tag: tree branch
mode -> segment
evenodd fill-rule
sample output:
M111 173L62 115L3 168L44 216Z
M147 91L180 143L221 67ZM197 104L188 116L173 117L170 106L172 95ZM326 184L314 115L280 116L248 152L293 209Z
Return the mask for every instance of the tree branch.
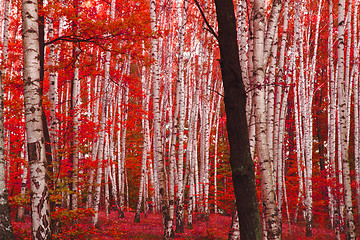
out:
M199 3L197 0L194 0L194 1L200 12L202 16L204 21L208 28L204 28L207 30L216 38L219 43L219 41L218 36L209 23Z

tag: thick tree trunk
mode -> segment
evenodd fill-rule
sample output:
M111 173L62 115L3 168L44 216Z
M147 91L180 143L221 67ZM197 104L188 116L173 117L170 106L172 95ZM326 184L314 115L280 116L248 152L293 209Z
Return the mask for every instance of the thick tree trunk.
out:
M250 239L253 240L262 238L261 226L258 202L255 189L254 168L254 164L251 158L247 128L246 111L246 94L241 75L241 70L239 60L235 19L233 2L230 0L215 0L216 9L219 31L218 37L221 56L221 67L224 89L224 94L225 110L227 118L227 127L230 149L230 161L234 188L240 225L240 234L242 240Z
M264 1L259 0L255 0L253 8L254 10L254 55L253 59L254 69L254 85L255 89L253 94L254 108L256 119L256 152L259 159L261 183L261 191L267 235L268 239L279 239L282 237L276 212L276 203L274 187L271 172L271 160L267 149L266 128L265 90L264 83L265 79L264 50L264 36L265 26Z
M33 239L51 239L50 220L50 212L48 180L46 175L47 169L47 163L42 118L42 108L40 76L40 57L38 15L38 1L22 0L22 17L23 23L22 27L23 37L24 71L23 75L24 79L24 94L25 116L25 122L27 137L29 166L31 182L30 183L31 196L32 236Z

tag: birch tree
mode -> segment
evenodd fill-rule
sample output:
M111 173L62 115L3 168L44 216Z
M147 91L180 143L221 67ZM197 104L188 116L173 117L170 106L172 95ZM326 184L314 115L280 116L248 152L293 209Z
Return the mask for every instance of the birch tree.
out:
M182 7L179 1L178 7L179 23L179 51L178 74L178 84L180 84L179 95L179 141L178 164L178 187L176 205L176 232L184 232L184 176L183 170L184 160L184 142L185 108L185 95L184 58L184 44L186 25L186 17L187 1L184 2Z
M172 224L172 219L170 218L168 201L167 196L167 189L165 177L165 172L161 142L161 130L160 107L159 103L160 97L160 81L158 57L158 43L156 35L157 33L157 23L156 4L156 0L150 0L150 10L151 28L153 35L151 39L151 55L154 62L152 65L153 87L153 103L154 125L154 160L155 166L158 170L160 201L160 208L161 210L164 228L164 239L169 239L174 236Z
M3 90L3 75L5 75L6 69L1 67L0 72L0 239L3 240L11 239L15 239L11 222L10 215L10 211L8 197L8 190L6 186L6 166L4 150L5 146L4 139L5 141L4 120L4 115L3 117L4 110L3 101L4 97ZM2 65L6 63L7 57L7 48L9 25L10 1L6 0L4 8L4 29L3 40L4 44L3 49L3 58Z
M140 214L141 204L143 196L145 197L145 191L146 173L147 175L146 169L148 154L150 150L150 140L148 112L149 112L150 88L149 90L150 84L146 76L146 71L144 66L142 72L141 79L143 96L142 101L142 105L143 113L141 121L142 121L143 144L142 155L141 170L141 174L139 190L139 196L136 208L136 214L135 212L134 222L140 222ZM144 204L144 208L146 208L145 203Z
M32 233L32 239L51 239L50 218L49 189L46 176L47 166L45 144L42 121L42 110L40 78L40 60L38 14L38 4L36 0L22 0L22 24L24 73L23 71L24 87L25 122L27 137L28 158L29 162L31 199Z
M349 153L348 131L347 118L349 114L348 109L348 85L345 78L345 9L345 0L339 0L338 11L338 61L337 65L338 71L338 75L337 79L339 86L338 98L339 118L339 134L341 146L340 151L342 166L344 193L345 213L345 217L346 239L356 239L355 228L355 223L353 213L351 186L350 172Z
M328 59L329 71L328 96L329 100L328 111L328 145L327 149L328 151L328 169L327 173L332 180L336 182L336 117L337 93L335 77L335 73L333 45L334 45L333 40L334 31L333 26L333 5L331 0L329 3L329 32L328 51L329 61ZM329 209L330 219L331 223L335 230L336 239L340 239L339 218L339 206L338 202L339 200L334 187L330 186L328 187L329 203Z
M274 187L271 172L271 160L269 156L266 138L266 123L265 94L264 82L265 78L264 51L264 39L265 27L264 2L260 0L255 0L253 8L254 10L254 56L253 60L254 68L254 87L255 85L253 96L254 106L256 121L256 151L259 159L261 182L261 190L263 206L263 210L265 215L265 219L267 234L268 239L281 239L281 233L276 212L276 204Z
M360 95L359 86L359 71L360 65L359 61L360 53L359 48L357 19L359 6L360 6L360 1L356 1L354 8L353 36L355 49L354 56L355 63L354 68L354 147L355 177L357 186L356 190L358 209L360 209L360 185L359 187L360 181L360 147L359 143L360 139L360 112L358 106L360 106L360 102L359 93Z

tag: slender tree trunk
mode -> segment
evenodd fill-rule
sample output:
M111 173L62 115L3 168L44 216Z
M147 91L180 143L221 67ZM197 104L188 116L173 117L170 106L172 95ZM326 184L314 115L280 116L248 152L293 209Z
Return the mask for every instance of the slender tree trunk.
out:
M101 186L102 178L103 165L104 159L105 137L106 120L107 116L108 98L108 80L110 79L104 78L103 90L102 101L101 115L100 122L100 127L98 151L98 161L97 168L96 181L94 198L93 207L94 211L94 215L92 219L92 222L94 226L98 227L98 218L100 203Z
M27 184L26 185L27 180L28 168L24 165L23 164L22 169L23 171L21 176L21 180L22 180L20 193L23 197L26 194ZM21 205L17 210L15 221L18 222L24 222L25 206Z
M271 50L273 43L277 37L278 27L278 22L282 7L284 1L282 0L274 0L272 4L271 11L268 23L267 22L267 27L265 36L264 53L264 61L265 67L269 61L269 57L271 54Z
M120 203L120 218L124 218L125 217L123 211L124 206L125 202L125 183L126 179L125 174L126 168L125 170L126 149L126 139L127 129L128 107L128 101L129 87L126 83L124 87L125 88L123 94L123 101L124 99L122 110L123 115L121 141L121 153L120 168L119 170L122 177L122 181L118 183L120 187L121 185L120 192L120 199L119 197Z
M338 76L339 92L338 101L340 119L339 120L340 128L339 126L340 133L339 131L341 147L340 151L342 163L342 167L344 192L345 214L345 219L346 239L356 239L355 228L355 223L353 213L352 198L351 189L350 168L348 148L349 148L347 122L347 118L350 113L348 111L348 90L345 77L345 56L344 52L345 30L345 0L339 0L338 11Z
M250 83L248 71L248 60L247 51L248 43L247 43L249 32L249 28L247 25L247 1L243 0L237 0L237 20L238 32L237 30L238 35L239 49L239 54L242 72L242 75L245 87L247 90L250 86Z
M218 157L218 152L219 126L219 119L220 109L221 97L219 97L216 109L216 113L215 125L216 123L215 131L215 135L214 144L215 142L214 151L214 213L217 214L218 212L218 208L217 197L218 193L217 184L217 175Z
M196 185L195 187L195 160L197 163L197 155L195 155L197 147L197 122L196 120L198 116L198 112L199 106L198 108L199 96L199 88L198 83L194 83L195 85L195 92L192 100L190 117L189 124L188 140L187 145L186 155L187 161L189 165L189 181L190 189L189 187L188 220L187 227L193 229L193 213L195 210L196 195L195 192Z
M164 239L170 239L174 237L171 218L170 218L168 201L166 181L165 178L165 168L163 158L162 148L161 143L161 130L160 107L159 103L160 97L160 81L158 57L158 43L157 39L155 35L157 32L156 0L150 0L150 7L151 29L154 35L151 40L151 44L152 48L151 52L152 58L154 62L152 66L153 86L153 103L154 125L154 162L158 170L159 185L160 201L160 207L162 215L163 220L164 232Z
M70 208L72 210L76 210L78 206L78 186L79 154L78 150L79 144L78 136L79 128L79 118L78 111L80 104L80 86L79 71L79 67L77 66L78 62L77 60L79 56L79 51L78 47L75 47L73 52L74 62L74 73L73 78L71 82L71 106L70 111L72 118L72 135L70 144L71 148L71 160L72 162L71 179Z
M3 90L3 74L5 76L6 68L1 67L0 72L0 240L15 239L11 222L10 215L10 211L8 197L8 190L6 186L6 169L6 164L4 150L5 150L4 139L5 141L4 122L4 110L3 101L4 97ZM5 0L4 19L3 54L3 58L2 65L6 63L7 57L7 48L9 25L9 19L10 5L9 0Z
M105 213L107 221L109 219L110 209L110 191L109 186L110 172L109 153L109 137L107 132L105 135L104 158L104 180L105 186L104 197ZM110 115L109 112L108 115Z
M141 176L139 190L139 196L136 208L136 214L135 212L134 222L140 222L140 214L142 198L144 196L145 199L145 190L146 170L147 160L149 149L150 144L149 127L149 123L148 116L149 108L150 88L149 90L150 85L147 80L145 76L146 72L145 71L145 67L143 67L142 72L141 80L142 84L142 91L144 95L142 99L142 105L143 111L142 120L143 146L142 153ZM144 209L146 208L146 204L144 202Z
M338 12L339 10L338 21L338 81L340 89L338 98L339 100L339 105L340 124L339 131L341 147L340 152L341 156L344 190L345 215L345 219L346 239L356 239L355 230L355 225L353 209L352 203L351 188L350 172L349 153L349 148L347 122L347 118L350 113L348 111L348 88L345 77L345 50L344 52L345 44L345 0L339 0L339 5Z
M360 56L358 36L358 29L357 22L358 10L360 3L360 1L356 1L354 7L354 11L353 34L354 44L355 48L354 53L354 58L355 62L354 69L354 150L355 174L357 202L358 209L360 209L360 151L360 143L359 145L360 137L360 112L358 106L360 106L360 102L359 93L360 95L359 84L359 58ZM359 217L360 219L360 214Z
M178 163L178 187L176 205L176 232L184 233L184 194L185 190L184 185L184 175L183 171L184 157L184 139L185 117L186 113L185 112L186 108L185 107L186 104L185 99L185 83L184 70L185 72L184 63L184 46L186 25L187 17L186 13L187 7L187 1L184 1L183 6L180 4L178 5L179 9L178 11L179 15L179 51L178 74L178 81L180 85L179 98L179 140Z
M274 153L273 154L274 159L273 162L277 161L280 168L279 170L274 163L274 172L276 168L279 175L283 175L278 171L282 171L280 161L283 161L282 157L281 152L283 146L283 142L280 139L284 133L284 129L280 126L281 110L282 108L286 108L287 104L283 99L283 89L285 85L285 81L284 81L286 77L284 73L285 57L285 53L287 40L288 18L288 8L289 0L286 0L284 4L284 19L282 37L280 45L280 50L279 65L278 74L277 72L278 78L276 88L276 96L274 113L273 132L274 132L273 136L273 140L272 144ZM282 214L281 203L278 203L278 211L280 227L282 223L281 217L282 219ZM282 191L279 189L283 187L278 184L278 199L280 199L282 195ZM272 55L272 61L276 60L276 56ZM282 178L278 177L277 181L282 182ZM276 179L276 174L273 174L273 178ZM283 130L281 133L279 129Z
M332 1L329 1L329 31L328 52L329 58L328 62L329 66L329 86L328 93L329 97L328 116L328 166L329 164L328 171L329 177L333 181L337 182L336 177L336 118L337 92L335 80L335 71L333 53L334 55L333 46L334 46L333 39L334 32L333 27L333 5ZM335 186L329 186L329 207L330 219L332 226L335 230L336 239L340 239L340 233L339 210L339 197Z
M37 1L31 0L22 0L22 19L23 23L22 28L23 38L24 70L23 74L24 80L24 94L25 116L25 124L26 128L29 165L31 182L30 183L31 196L32 236L33 239L51 239L50 218L50 209L48 180L46 175L47 169L47 163L42 118L42 108L40 76L40 57L38 15L38 5Z

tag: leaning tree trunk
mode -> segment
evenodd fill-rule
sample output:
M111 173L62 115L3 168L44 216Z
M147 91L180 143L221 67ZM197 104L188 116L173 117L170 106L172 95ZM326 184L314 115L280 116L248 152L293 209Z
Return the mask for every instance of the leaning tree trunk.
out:
M47 169L47 165L44 135L42 121L42 102L40 78L40 59L38 15L38 2L35 0L22 0L22 14L23 54L24 68L23 72L24 84L25 127L26 127L29 165L31 182L30 183L31 197L32 239L51 239L50 220L50 209L48 180L46 175Z
M240 235L242 240L252 239L253 240L262 238L262 234L258 201L256 196L254 170L254 164L251 157L247 127L246 112L246 94L241 74L237 42L236 24L233 4L232 0L215 0L216 9L219 32L218 38L221 56L221 68L224 90L224 94L225 110L227 118L227 127L230 149L230 161L237 208L239 216L240 228Z

